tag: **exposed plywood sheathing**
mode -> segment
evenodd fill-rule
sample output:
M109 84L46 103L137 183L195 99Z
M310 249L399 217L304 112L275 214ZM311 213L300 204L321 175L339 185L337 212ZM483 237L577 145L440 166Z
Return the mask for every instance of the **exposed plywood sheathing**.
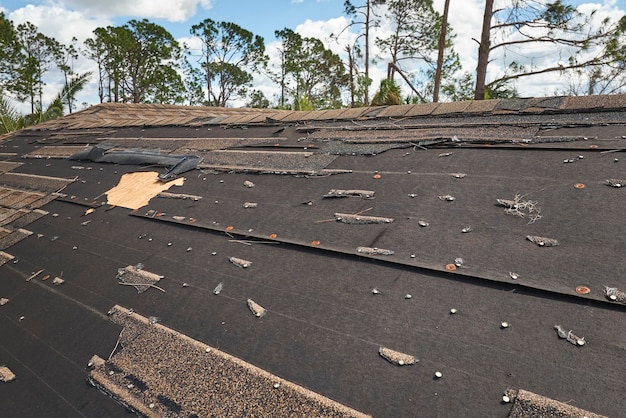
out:
M124 327L120 335L119 351L105 363L92 361L93 369L90 374L91 382L143 415L150 416L254 416L366 417L366 415L272 374L219 350L197 341L119 306L115 306L111 311L111 320Z
M84 146L45 146L25 155L21 158L32 158L36 159L43 158L64 159L68 158L72 155L84 149Z
M158 178L158 172L137 172L124 174L117 185L113 188L106 192L108 204L133 209L138 209L143 206L147 205L149 201L160 193L174 186L182 186L184 183L184 178L180 178L167 182L161 182Z

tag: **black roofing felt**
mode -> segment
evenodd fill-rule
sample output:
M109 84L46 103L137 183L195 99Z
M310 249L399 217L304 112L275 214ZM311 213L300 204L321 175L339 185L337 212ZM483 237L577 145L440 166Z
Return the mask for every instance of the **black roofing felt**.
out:
M105 192L115 186L124 172L165 169L57 159L19 159L41 146L32 134L8 138L1 148L18 154L1 158L25 163L10 172L77 180L62 189L63 196L42 207L48 214L23 227L34 234L4 250L17 258L0 267L0 296L11 300L1 308L0 360L18 375L13 383L0 383L0 401L19 417L46 412L47 416L125 416L126 410L86 383L86 365L93 353L107 359L115 345L120 329L106 319L106 312L117 303L145 316L158 316L162 324L355 409L376 416L508 416L511 405L500 402L505 389L523 389L603 415L620 416L626 407L623 396L626 344L623 322L625 306L606 300L604 285L626 289L624 189L606 186L607 178L626 178L624 147L625 124L621 112L587 113L591 126L571 126L577 115L484 116L492 123L552 123L551 136L588 137L578 141L481 146L448 142L423 148L402 140L374 155L351 154L349 141L342 142L340 155L326 156L337 148L325 136L309 138L295 126L286 125L279 141L271 139L278 126L220 127L199 130L182 127L125 128L92 137L96 143L109 137L231 137L268 138L264 149L260 141L230 149L264 152L275 173L292 168L298 159L279 154L284 151L306 155L313 150L327 161L314 169L337 170L345 174L260 174L258 161L243 162L248 169L185 172L185 184L168 192L200 196L199 200L156 197L138 211L105 205ZM134 287L118 285L117 269L140 263L147 271L164 276L157 288L138 294ZM477 118L433 118L396 121L373 120L371 129L350 133L362 141L370 138L378 125L428 123L434 137L440 124L448 136L451 120L471 126ZM542 217L529 224L530 219L508 214L496 199L515 199L535 201ZM419 363L397 368L377 355L380 346L417 356ZM393 218L391 223L347 224L336 221L336 213ZM324 198L332 188L374 191L374 197ZM583 347L558 337L555 324L586 339ZM254 318L245 304L249 297L268 310L264 318ZM557 239L559 246L541 247L526 239L528 235ZM314 121L308 124L342 131L357 124ZM363 255L357 246L393 250L393 255ZM232 256L253 262L249 268L240 268L228 261ZM521 103L509 103L500 109L520 109ZM579 295L577 286L587 286L591 293ZM445 268L462 257L463 267ZM406 137L406 128L386 133ZM59 286L51 284L58 275L66 281ZM224 284L219 296L212 293L219 282ZM27 283L26 279L43 268L43 272ZM470 136L480 138L480 126ZM504 127L502 140L510 140Z

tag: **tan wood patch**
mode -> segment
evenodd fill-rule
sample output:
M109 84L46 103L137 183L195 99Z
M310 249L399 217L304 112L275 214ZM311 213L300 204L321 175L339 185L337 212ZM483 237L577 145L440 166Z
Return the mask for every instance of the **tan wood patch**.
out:
M158 172L145 172L127 173L122 176L117 186L106 192L108 204L133 209L137 209L148 204L150 200L161 192L167 190L173 186L182 186L184 183L184 178L180 178L167 182L162 182L158 180Z

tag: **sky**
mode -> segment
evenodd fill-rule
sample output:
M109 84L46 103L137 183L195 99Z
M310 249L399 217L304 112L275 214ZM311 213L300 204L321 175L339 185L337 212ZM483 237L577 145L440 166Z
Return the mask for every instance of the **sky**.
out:
M0 0L0 8L15 25L27 21L36 25L42 33L68 44L74 36L80 43L90 36L95 28L110 25L121 25L132 19L147 19L164 27L176 38L193 48L195 43L189 32L190 27L208 18L218 21L232 22L264 38L269 56L275 58L278 45L274 37L274 31L286 28L292 29L304 36L316 37L325 42L326 46L341 54L345 46L358 35L352 31L344 31L339 42L331 41L328 35L340 33L350 22L343 14L343 0L102 0L46 0L32 1ZM484 0L451 0L449 22L457 35L454 47L460 58L464 71L474 72L476 66L477 44L474 40L480 37ZM557 73L526 79L516 85L522 96L545 96L554 95L558 88L563 86L563 81ZM594 0L584 1L575 0L566 2L578 7L584 12L599 8L598 16L620 17L626 9L626 0ZM514 59L538 65L543 60L554 60L555 51L539 48ZM278 88L265 76L260 74L255 76L254 84L272 101L278 92ZM385 51L373 51L371 55L381 55L380 63L370 68L374 88L386 74ZM78 102L94 104L98 101L95 80L79 95ZM55 80L49 79L44 98L54 96L60 89L60 76ZM95 64L81 57L75 64L75 71L82 72L95 69ZM508 56L494 56L494 62L490 66L492 76L499 70L499 62L513 59L510 51ZM442 13L444 0L434 0L434 8ZM384 25L374 31L383 34L390 29ZM365 0L353 0L355 4L363 4ZM234 107L244 103L233 103Z

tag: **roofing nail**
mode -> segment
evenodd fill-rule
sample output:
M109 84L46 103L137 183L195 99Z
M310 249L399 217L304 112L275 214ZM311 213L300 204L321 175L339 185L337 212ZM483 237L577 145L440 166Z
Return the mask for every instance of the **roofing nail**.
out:
M520 277L519 276L518 274L513 272L509 272L509 275L511 279L516 280Z
M21 321L25 319L25 316L22 316L18 319Z
M415 254L411 254L410 257L410 258L414 258L417 256Z
M185 282L185 283L182 284L182 288L183 286L184 288L189 286L189 284Z
M510 403L511 400L509 396L505 395L503 395L502 398L502 402L505 403Z
M205 350L206 353L209 353L211 350L210 346L209 348L208 346Z
M470 226L465 226L467 227L462 228L461 232L463 233L467 233L473 231L473 228Z
M273 387L277 389L280 387L280 383L276 382L278 383L274 383Z
M217 251L216 253L215 251L211 253L212 256L216 256L217 255Z
M417 197L417 194L411 193L412 194L408 194L408 195L410 198L414 198Z
M412 297L412 295L410 294L406 294L404 298L407 299L411 299Z
M192 251L192 247L188 247L186 251L188 252Z
M619 160L620 159L616 158L614 160L615 163L619 162Z
M372 294L381 294L381 291L376 288L373 288L372 290Z
M436 372L435 373L435 378L439 379L440 378L444 375L440 372L438 371Z
M421 220L419 221L418 222L419 226L424 227L428 227L429 225L429 223L425 221Z
M172 244L173 243L169 242L167 244L168 247L172 246Z
M451 310L450 308L450 314L456 314L458 312L456 308L452 308Z
M505 329L509 327L511 325L507 322L503 321L502 323L501 321L500 327L503 329Z

